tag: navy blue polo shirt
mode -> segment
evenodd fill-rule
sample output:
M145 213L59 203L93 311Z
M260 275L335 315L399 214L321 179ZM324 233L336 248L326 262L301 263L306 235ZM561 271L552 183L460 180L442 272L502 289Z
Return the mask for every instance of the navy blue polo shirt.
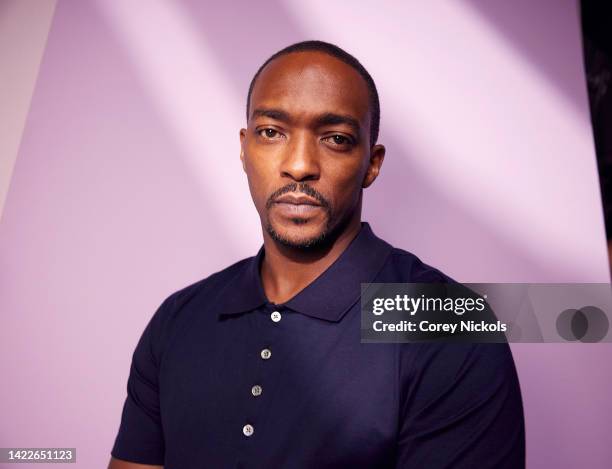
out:
M164 465L165 469L218 468L513 468L524 468L525 451L523 409L516 371L508 344L459 344L429 343L397 344L362 344L360 340L360 284L371 282L446 282L452 280L405 250L397 249L375 236L368 224L363 222L359 233L338 259L306 288L284 304L271 304L263 291L259 269L264 250L169 296L153 315L134 351L120 427L111 454L116 458L139 463Z

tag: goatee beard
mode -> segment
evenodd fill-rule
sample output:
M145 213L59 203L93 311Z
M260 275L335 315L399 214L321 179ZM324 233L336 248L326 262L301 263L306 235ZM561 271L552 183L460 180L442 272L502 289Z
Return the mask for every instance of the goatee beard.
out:
M296 241L283 236L277 232L269 221L266 224L266 230L272 239L282 245L290 248L302 250L319 248L325 245L329 237L330 231L330 219L328 216L328 220L323 230L316 236ZM304 219L291 219L297 225L305 223Z

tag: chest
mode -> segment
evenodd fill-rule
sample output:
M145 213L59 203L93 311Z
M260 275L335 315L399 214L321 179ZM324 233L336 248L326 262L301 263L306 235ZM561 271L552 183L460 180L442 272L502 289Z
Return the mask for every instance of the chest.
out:
M160 379L160 403L169 456L175 446L196 445L203 458L224 457L228 461L243 457L290 468L289 460L325 463L358 466L366 461L379 461L391 452L395 437L398 405L396 363L394 349L386 344L360 344L359 315L350 313L339 324L321 321L288 311L280 311L281 320L272 320L269 311L257 311L223 321L196 321L174 337L164 357Z

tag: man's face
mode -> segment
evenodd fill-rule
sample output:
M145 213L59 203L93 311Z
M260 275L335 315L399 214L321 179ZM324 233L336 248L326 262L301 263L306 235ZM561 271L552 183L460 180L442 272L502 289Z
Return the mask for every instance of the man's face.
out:
M259 76L252 91L248 127L240 131L242 164L247 176L252 197L264 228L273 239L287 246L302 248L314 246L324 241L334 229L349 221L360 217L362 188L369 186L377 176L384 157L384 147L377 145L370 147L370 115L368 90L365 81L356 70L338 59L319 52L298 52L279 57L268 64Z

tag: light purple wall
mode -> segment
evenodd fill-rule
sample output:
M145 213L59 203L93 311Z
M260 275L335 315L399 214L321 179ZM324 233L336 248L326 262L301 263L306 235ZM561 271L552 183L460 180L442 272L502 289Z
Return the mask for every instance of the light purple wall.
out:
M0 227L0 446L77 446L79 468L101 467L106 463L119 422L131 354L141 332L156 307L169 293L257 251L262 237L239 160L238 130L244 123L244 102L249 79L261 61L280 47L309 37L337 42L359 57L377 81L382 103L381 141L389 147L382 176L366 193L365 215L377 234L465 282L609 282L603 224L582 66L576 2L566 1L489 1L392 3L303 1L239 2L141 2L113 0L81 2L58 1ZM513 346L524 394L530 467L605 468L612 460L610 345L523 345Z
M56 0L3 0L0 5L0 135L0 217L1 217L26 119L35 83L55 8Z

